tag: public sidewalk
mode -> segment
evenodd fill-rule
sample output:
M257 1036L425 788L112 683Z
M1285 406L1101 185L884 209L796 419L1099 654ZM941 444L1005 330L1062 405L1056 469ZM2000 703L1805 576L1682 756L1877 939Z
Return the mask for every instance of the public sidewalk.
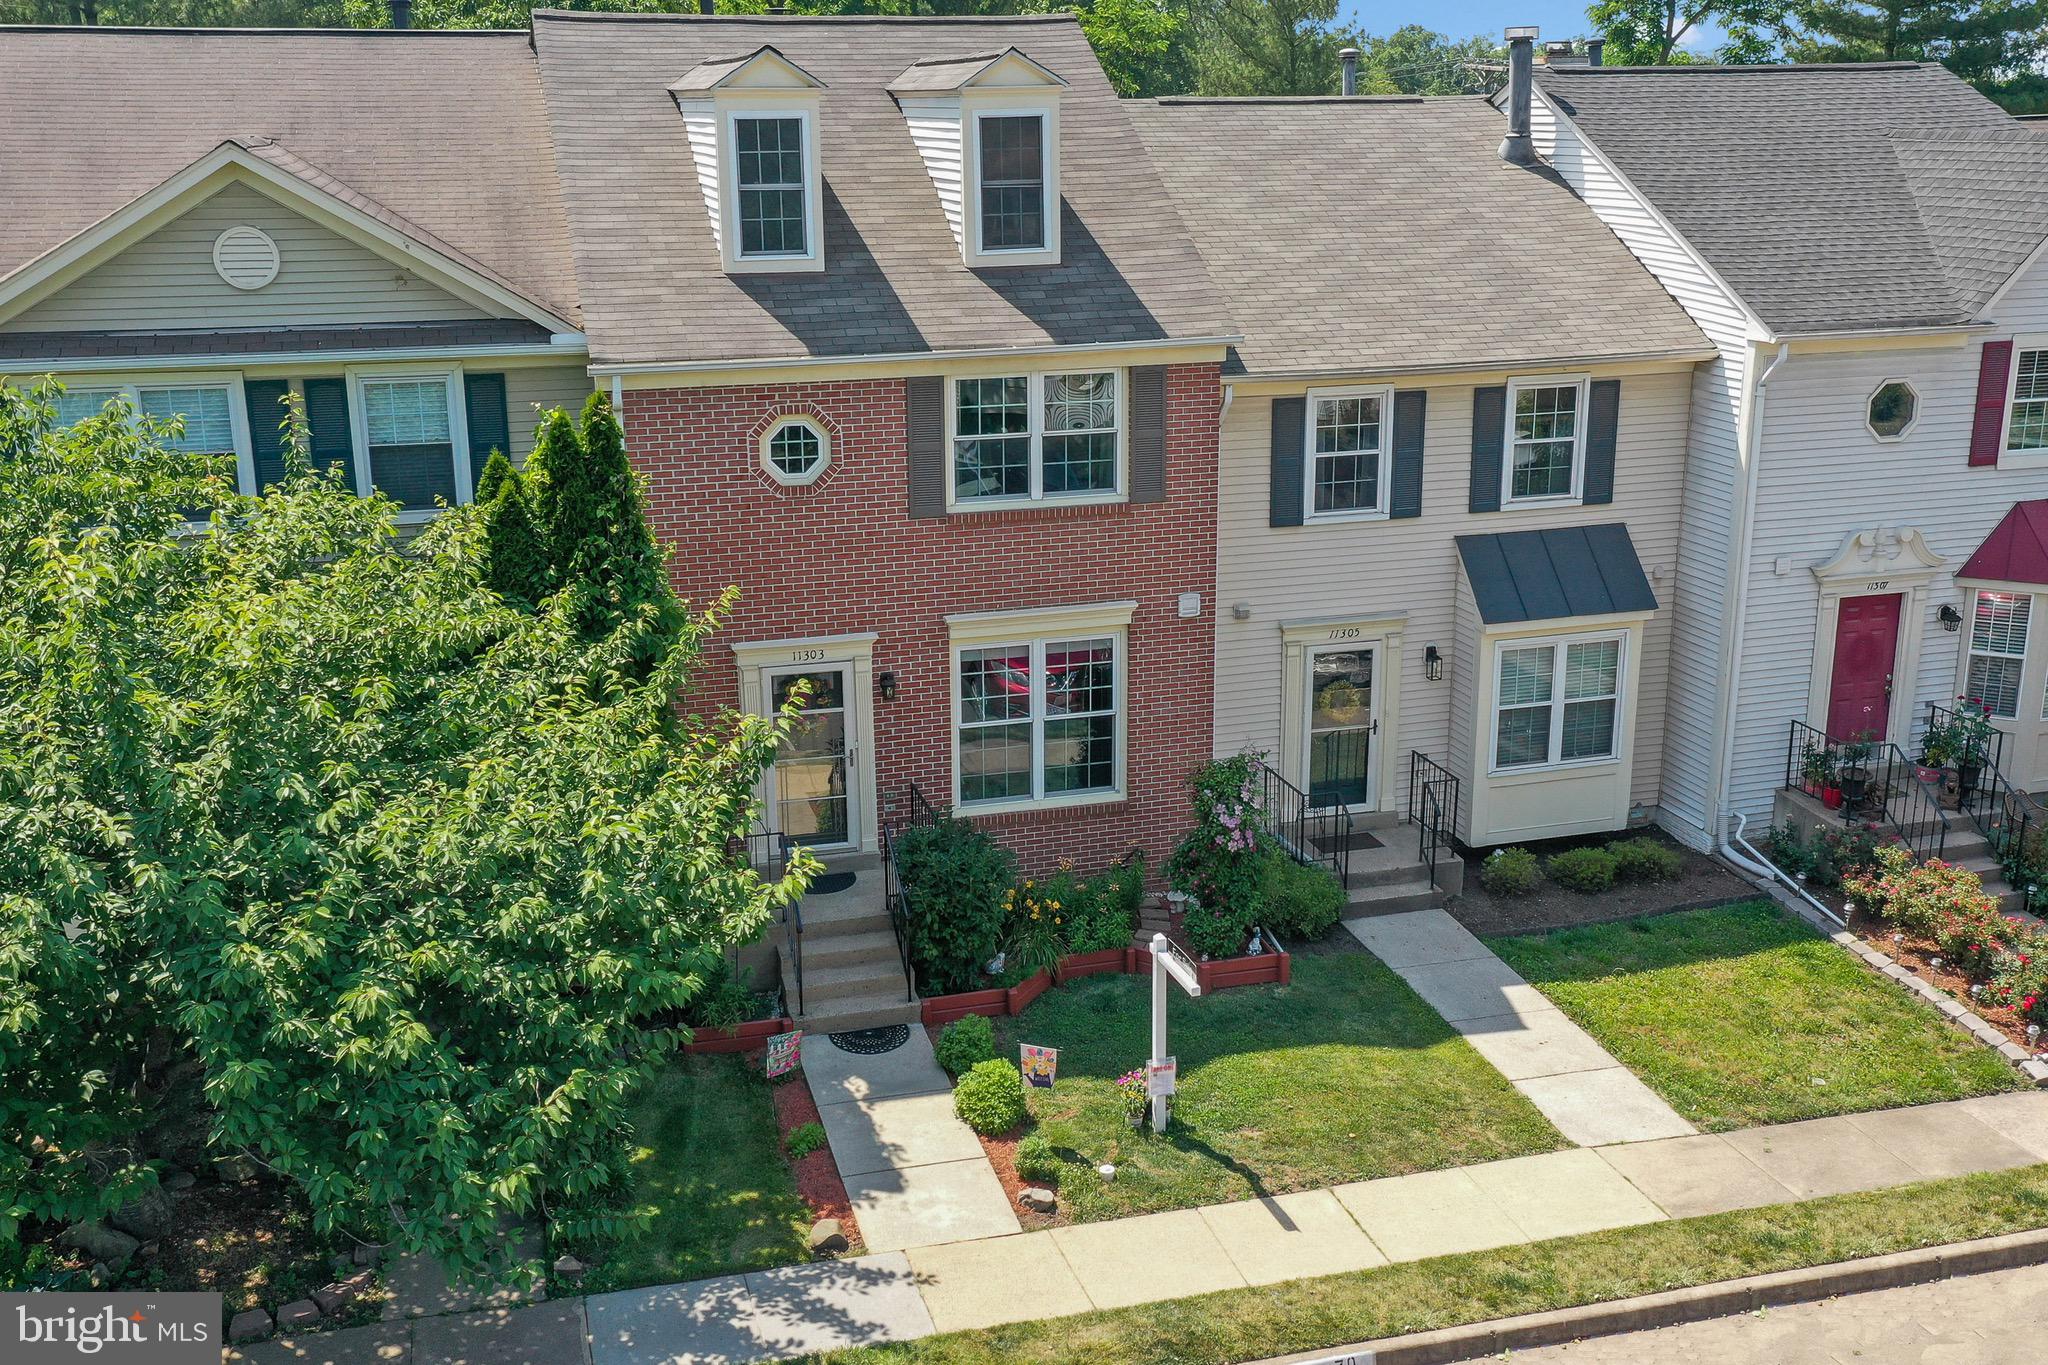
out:
M1444 910L1430 909L1347 921L1345 928L1400 976L1571 1141L1585 1147L1691 1136L1697 1129Z
M269 1365L734 1365L955 1330L1090 1311L1653 1222L2048 1162L2048 1091L2032 1091L1767 1127L1571 1150L1224 1205L956 1243L493 1312L386 1324L252 1347L227 1358Z

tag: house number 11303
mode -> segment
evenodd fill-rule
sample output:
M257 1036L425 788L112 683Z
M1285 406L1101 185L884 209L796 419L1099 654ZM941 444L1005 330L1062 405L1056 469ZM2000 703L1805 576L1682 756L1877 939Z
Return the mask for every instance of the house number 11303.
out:
M797 663L807 663L822 662L826 656L826 652L822 649L813 648L809 649L795 649L790 652L790 662Z

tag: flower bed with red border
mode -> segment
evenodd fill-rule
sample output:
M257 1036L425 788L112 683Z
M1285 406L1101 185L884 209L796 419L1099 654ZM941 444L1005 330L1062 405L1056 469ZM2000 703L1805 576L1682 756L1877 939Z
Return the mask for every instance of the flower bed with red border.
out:
M921 1002L921 1021L928 1026L944 1025L970 1013L1002 1018L1018 1015L1051 986L1082 977L1117 972L1134 975L1149 975L1152 969L1151 952L1131 946L1125 949L1063 957L1052 974L1042 972L1016 985L927 998ZM1204 993L1241 986L1290 983L1292 956L1283 950L1256 955L1196 962L1198 978Z
M737 1053L763 1047L770 1036L787 1031L794 1027L793 1021L783 1018L747 1022L729 1029L699 1029L694 1031L692 1041L684 1045L684 1051L691 1053Z

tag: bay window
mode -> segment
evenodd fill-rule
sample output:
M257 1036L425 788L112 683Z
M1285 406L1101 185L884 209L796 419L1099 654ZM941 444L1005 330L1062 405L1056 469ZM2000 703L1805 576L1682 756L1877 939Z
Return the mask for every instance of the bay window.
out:
M1622 677L1623 636L1506 643L1496 646L1493 767L1498 770L1544 767L1611 759L1617 756Z
M955 652L957 801L962 806L1066 797L1112 795L1120 790L1121 677L1119 665L1120 635L1022 640L963 646Z
M1120 371L1099 371L953 380L952 427L952 495L956 504L1047 499L1114 497L1119 488L1121 459Z
M1979 590L1976 594L1972 615L1967 678L1965 695L1982 703L1993 718L2010 719L2017 715L2030 623L2031 594Z

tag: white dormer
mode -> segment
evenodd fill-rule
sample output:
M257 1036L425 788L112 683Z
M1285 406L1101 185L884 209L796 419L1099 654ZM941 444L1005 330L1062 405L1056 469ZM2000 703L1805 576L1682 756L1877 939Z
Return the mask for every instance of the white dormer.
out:
M1000 52L920 61L903 72L889 88L904 113L966 264L971 268L1052 264L1060 262L1059 98L1066 81L1013 47Z
M818 139L821 82L768 45L745 55L703 62L668 87L682 116L723 269L729 273L821 271L824 267Z

